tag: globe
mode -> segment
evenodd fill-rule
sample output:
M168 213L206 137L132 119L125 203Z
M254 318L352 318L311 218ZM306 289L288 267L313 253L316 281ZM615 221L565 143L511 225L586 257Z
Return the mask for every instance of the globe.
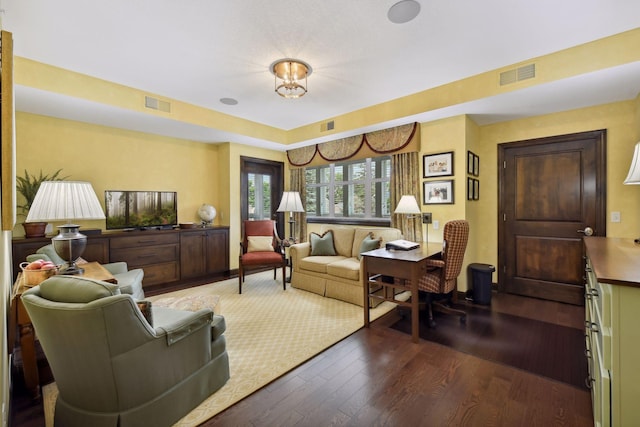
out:
M204 223L212 223L216 216L216 209L212 206L207 204L203 204L198 210L198 214L201 219Z

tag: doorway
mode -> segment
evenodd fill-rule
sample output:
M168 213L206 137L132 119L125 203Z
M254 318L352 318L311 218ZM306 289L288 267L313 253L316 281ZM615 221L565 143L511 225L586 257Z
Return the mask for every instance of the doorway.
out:
M499 290L511 293L579 305L584 305L583 283L584 265L582 237L586 235L606 236L606 130L599 130L502 144L498 145L499 175L498 276Z
M284 163L242 156L241 161L241 224L244 224L244 220L250 220L273 219L277 221L277 229L279 236L284 236L284 213L276 212L284 189ZM244 230L240 231L244 234Z

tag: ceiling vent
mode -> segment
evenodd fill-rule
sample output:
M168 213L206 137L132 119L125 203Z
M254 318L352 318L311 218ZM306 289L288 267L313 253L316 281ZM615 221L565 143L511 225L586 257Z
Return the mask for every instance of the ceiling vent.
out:
M322 124L321 125L320 131L322 132L329 131L334 129L334 122L333 120Z
M169 113L170 111L170 103L165 101L160 100L149 96L145 96L145 107L148 108L165 112Z
M501 86L514 83L520 81L535 78L536 74L536 68L534 63L514 69L505 71L500 74L500 84Z

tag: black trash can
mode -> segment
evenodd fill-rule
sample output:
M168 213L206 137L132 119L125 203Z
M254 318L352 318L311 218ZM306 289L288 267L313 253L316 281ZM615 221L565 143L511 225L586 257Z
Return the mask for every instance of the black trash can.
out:
M493 265L473 263L468 265L468 277L471 282L471 287L473 291L473 302L478 304L487 305L491 304L492 273L496 270Z

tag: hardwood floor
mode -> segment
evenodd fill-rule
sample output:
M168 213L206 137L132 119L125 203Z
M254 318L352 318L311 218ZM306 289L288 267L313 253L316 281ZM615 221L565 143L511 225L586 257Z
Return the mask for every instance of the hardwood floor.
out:
M397 313L379 319L368 329L362 329L206 422L202 426L377 426L421 425L428 426L593 426L589 391L496 363L480 359L425 340L413 344L408 336L389 327ZM505 294L494 294L490 309L576 328L583 329L584 308ZM31 427L44 425L41 404L33 403L16 388L12 400L12 425Z

